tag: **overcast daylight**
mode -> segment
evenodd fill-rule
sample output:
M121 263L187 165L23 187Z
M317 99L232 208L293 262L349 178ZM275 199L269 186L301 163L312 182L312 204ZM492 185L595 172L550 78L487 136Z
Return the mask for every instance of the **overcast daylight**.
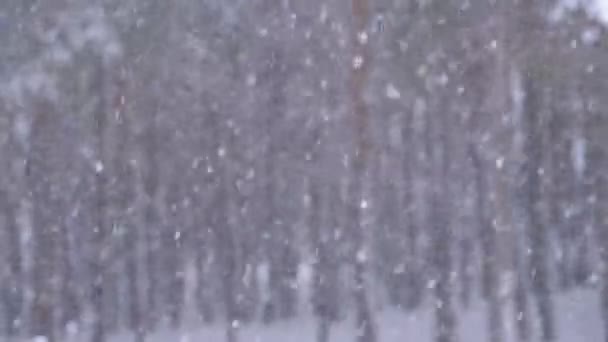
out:
M608 342L608 0L0 0L0 342Z

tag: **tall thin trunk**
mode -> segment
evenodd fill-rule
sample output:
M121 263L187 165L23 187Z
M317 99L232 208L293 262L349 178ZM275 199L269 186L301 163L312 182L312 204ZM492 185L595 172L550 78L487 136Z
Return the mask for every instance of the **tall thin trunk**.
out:
M499 265L497 261L497 249L498 245L496 229L489 218L486 204L488 203L485 170L484 166L480 157L474 146L470 146L469 154L472 161L475 175L474 178L478 226L480 234L481 246L483 261L482 260L483 293L488 303L488 323L489 341L498 342L503 340L502 317L501 305L499 295Z
M601 300L600 304L600 308L603 318L604 323L608 322L608 246L608 221L605 217L606 205L599 205L595 215L597 220L596 225L597 235L599 239L598 248L601 266L600 281L600 296ZM597 199L599 203L605 203L608 199L608 182L605 175L601 174L596 176L595 184L597 193ZM595 147L602 150L595 153L597 160L596 164L605 165L608 159L606 156L606 151L599 147ZM608 342L608 329L605 329L605 335L604 340Z
M266 224L269 228L268 248L269 270L270 274L269 291L270 298L265 309L265 321L270 322L279 318L284 319L293 317L297 310L297 294L292 285L297 274L298 255L293 245L293 229L285 223L286 219L282 198L286 188L285 175L276 160L284 151L278 141L280 134L277 123L281 121L286 115L287 105L285 95L288 80L287 75L285 52L277 48L273 48L271 52L270 61L267 72L269 78L271 95L269 101L268 117L266 119L266 128L269 139L267 149L265 170L267 179L266 188L268 198Z
M24 294L34 293L33 282L33 265L34 261L33 248L33 242L30 237L34 234L33 229L33 214L31 188L31 178L29 174L30 165L32 161L31 143L33 142L31 134L20 135L12 133L11 138L17 156L21 156L10 163L10 167L14 170L14 187L10 190L15 202L15 220L14 224L15 234L15 247L20 253L10 254L14 257L19 256L18 264L12 265L20 270L18 280L22 296L17 311L18 320L14 321L16 333L24 336L31 333L33 298ZM27 116L24 112L13 116L12 128L15 133L21 125L29 125Z
M107 257L108 221L108 203L107 199L108 183L108 175L104 165L107 161L106 150L106 138L108 123L106 97L107 84L104 65L101 60L95 65L94 82L92 90L98 97L94 115L95 135L95 146L98 160L96 161L94 181L95 185L93 244L93 255L92 270L93 279L91 299L94 315L93 328L91 342L105 342L107 333L106 300L105 292L108 284L106 265Z
M134 335L134 342L145 342L147 333L145 311L146 299L144 291L145 279L145 233L144 196L143 175L131 162L124 166L124 186L130 184L125 192L125 200L132 203L137 210L130 214L125 214L124 220L125 228L124 244L126 255L125 264L128 300L128 313L129 327ZM123 158L128 160L137 159L138 146L132 137L134 134L132 126L133 124L131 114L124 111L126 107L122 102L123 129L124 144ZM124 101L123 97L118 101Z
M428 148L431 153L434 170L431 176L432 185L431 189L430 200L432 260L432 265L436 282L433 288L435 304L436 329L435 334L437 342L451 342L455 340L456 319L452 301L452 283L451 279L452 267L451 256L452 258L451 244L452 236L449 229L450 219L449 201L450 193L448 181L450 164L449 166L450 142L448 120L449 116L447 112L439 112L434 120L428 117L427 122L430 131L426 143L433 145Z
M220 294L223 300L226 323L226 342L238 342L238 331L240 326L237 297L239 277L238 242L234 214L232 186L234 181L232 166L228 158L231 157L229 148L232 148L229 137L231 133L218 121L220 113L211 113L210 126L213 137L214 153L210 157L216 170L217 191L216 196L217 209L213 216L212 228L215 236L215 249L217 253L220 270L221 284Z
M2 296L3 306L5 314L4 331L8 336L15 336L18 332L18 325L21 324L21 307L23 300L22 273L22 262L17 217L16 207L9 191L2 191L0 200L4 214L4 229L2 238L4 242L3 248L5 260L7 260L8 266L2 276L2 285L3 289Z
M530 273L532 289L536 299L540 318L542 339L547 342L555 340L553 309L550 291L547 257L549 250L546 225L542 220L542 210L540 206L541 186L541 172L539 163L542 157L541 132L541 119L543 111L542 105L543 91L537 74L531 71L526 76L524 86L525 93L524 106L524 150L527 154L524 158L522 168L524 179L521 186L527 222L527 230L530 247Z
M130 225L127 229L126 238L126 248L128 248L128 254L126 262L127 279L128 287L127 291L129 295L129 314L130 328L135 335L135 342L141 342L145 341L145 331L143 323L143 313L141 299L141 286L138 275L141 271L138 266L140 265L139 258L140 253L138 242L141 237L137 233L138 227Z
M48 160L44 157L50 149L48 142L52 129L52 117L53 113L49 104L40 104L35 115L32 130L32 156L27 169L28 183L32 192L32 235L33 243L31 247L33 251L32 276L32 286L33 292L31 321L33 334L47 337L51 342L55 341L54 320L54 309L56 296L54 283L50 281L56 275L57 227L52 215L54 202L51 195L50 185L44 181L46 174L50 172Z
M317 342L325 342L329 341L331 326L338 318L338 267L336 258L332 250L336 248L337 243L334 232L335 208L336 199L334 197L337 193L332 186L322 186L318 180L309 180L310 210L310 218L309 223L311 243L315 257L315 262L313 266L313 290L312 299L313 309L318 321L317 332Z
M198 238L195 240L199 243L195 247L195 265L197 270L196 293L196 304L199 316L202 317L203 322L212 323L215 319L215 310L210 291L212 285L211 260L213 246L210 233L206 232L207 227L195 227L198 231Z
M354 298L356 310L357 342L375 342L377 338L376 328L368 297L366 279L367 258L365 254L366 244L363 223L364 212L367 206L365 195L364 183L368 169L368 162L370 146L369 119L369 111L364 96L369 72L371 55L369 47L367 28L370 20L370 8L367 0L352 0L353 30L353 35L352 39L353 49L351 76L351 98L356 130L355 132L356 146L354 153L353 176L350 182L349 201L352 221L351 234L353 244L352 259L354 270Z
M145 291L146 305L146 328L150 330L156 327L160 319L160 315L163 308L160 300L159 291L162 286L161 281L160 257L162 252L161 247L161 234L164 227L159 210L161 193L160 156L159 128L158 123L160 116L157 99L152 99L152 104L148 107L150 111L149 116L146 120L146 130L143 134L141 154L144 161L145 169L139 169L143 174L143 178L145 195L143 213L144 217L143 238L145 242L145 261L146 287ZM157 83L156 87L161 87Z
M608 214L608 177L605 171L608 164L608 152L605 133L608 129L608 123L602 113L590 110L586 110L585 128L586 134L589 139L589 163L587 170L589 198L595 200L587 203L592 209L591 213L594 229L594 233L597 240L595 244L597 251L599 265L598 269L599 283L599 291L600 301L598 306L601 313L604 325L604 341L608 342L608 298Z
M405 267L406 277L406 299L405 303L408 309L413 309L417 307L422 300L423 288L421 276L422 271L418 258L420 257L418 245L419 237L419 229L415 214L415 206L414 187L415 181L414 177L415 147L415 133L414 124L415 116L413 112L407 115L401 131L401 142L405 151L401 163L403 183L402 188L402 202L400 220L399 225L406 225Z

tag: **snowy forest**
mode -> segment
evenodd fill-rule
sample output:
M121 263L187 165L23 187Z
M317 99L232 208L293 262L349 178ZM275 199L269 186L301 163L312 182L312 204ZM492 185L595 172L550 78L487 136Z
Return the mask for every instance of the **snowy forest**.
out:
M10 342L397 342L608 342L608 0L0 0L0 340Z

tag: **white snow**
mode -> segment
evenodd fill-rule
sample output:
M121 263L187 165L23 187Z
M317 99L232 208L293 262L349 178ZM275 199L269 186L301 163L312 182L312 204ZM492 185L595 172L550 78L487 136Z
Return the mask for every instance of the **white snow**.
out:
M572 148L571 155L572 161L576 175L578 179L582 179L583 175L584 175L586 163L585 164L586 156L586 141L581 137L577 137L574 141Z
M226 151L225 148L222 147L218 148L218 149L217 153L220 158L224 157L226 155Z
M364 61L363 56L358 55L353 58L353 60L352 65L354 69L360 69L363 65Z
M557 342L566 342L581 341L590 342L603 340L603 333L598 294L589 290L579 290L556 297L556 312L560 314L555 325L557 329ZM377 316L379 342L399 342L403 341L434 342L434 313L429 305L424 308L408 313L395 309L387 309ZM239 325L238 333L241 341L250 342L315 342L316 320L310 314L297 319L268 325L251 324L247 325ZM458 332L457 340L471 342L487 342L486 305L477 301L468 309L457 309ZM182 332L160 331L152 335L147 341L152 342L185 341L209 341L220 342L225 341L226 325L218 322L210 325L187 329ZM330 342L347 342L354 341L356 332L352 320L346 318L332 327ZM110 342L127 342L133 340L129 333L113 337ZM504 342L517 342L517 334L512 330ZM532 323L533 331L538 332L537 319L535 316ZM531 342L540 342L539 334L532 334ZM506 309L505 314L510 318L513 313Z
M368 257L366 251L363 249L361 249L357 251L356 256L357 262L362 263L368 260Z
M608 0L596 0L594 1L588 1L584 3L588 3L588 7L589 5L593 14L594 13L597 18L603 22L607 24L608 24Z
M103 172L104 168L104 163L99 160L97 160L94 165L95 172L98 173L98 174Z
M385 93L386 97L390 99L396 100L401 98L401 94L394 84L390 83L389 82L386 86Z
M504 167L505 158L501 156L502 157L497 158L496 161L496 168L500 170L501 169Z
M363 209L367 209L369 206L369 202L366 200L361 200L360 204L360 208Z
M247 78L246 82L248 86L255 86L257 83L257 78L255 74L253 73L252 73L248 75Z
M589 16L601 22L606 25L608 25L608 0L561 0L554 10L550 15L552 19L557 21L563 17L566 11L573 11L578 9L582 9L586 11Z
M367 44L368 40L368 36L367 32L363 31L359 33L358 33L357 37L359 44L363 45Z
M597 43L600 39L601 35L601 31L596 27L592 27L584 30L581 35L581 40L587 45L591 45Z

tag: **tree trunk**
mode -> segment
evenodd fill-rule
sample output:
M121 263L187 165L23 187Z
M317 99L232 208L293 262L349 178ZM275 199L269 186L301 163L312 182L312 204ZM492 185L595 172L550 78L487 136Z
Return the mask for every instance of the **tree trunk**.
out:
M338 293L338 268L337 261L332 249L336 249L338 242L335 238L334 229L335 208L332 204L338 202L334 197L337 192L332 186L323 186L317 181L309 179L310 209L310 218L309 222L311 245L316 258L313 267L313 286L312 300L313 310L318 321L317 330L318 342L327 342L332 324L338 319Z
M23 323L21 321L21 308L23 301L22 272L22 262L17 218L16 208L8 191L6 192L0 192L2 209L4 213L4 223L2 239L4 242L3 246L4 260L7 260L8 266L5 273L2 274L2 299L4 311L4 333L8 336L14 336L19 333L18 325Z
M453 342L456 338L456 324L452 298L452 284L451 277L452 269L451 256L451 242L452 238L449 227L450 215L448 205L450 198L450 192L448 183L449 171L449 146L451 142L448 135L448 112L439 112L434 115L444 115L433 120L429 118L427 122L430 131L426 143L432 145L429 149L432 153L432 159L434 171L431 177L432 182L430 204L431 223L432 265L436 282L433 288L435 302L436 330L436 342Z
M107 334L107 319L106 292L108 288L107 265L107 248L109 228L108 223L108 205L107 197L108 185L107 164L107 149L106 145L108 124L109 125L107 114L108 108L106 101L107 82L103 63L100 59L95 66L95 72L93 78L92 92L98 96L94 117L94 135L97 160L96 160L94 180L95 184L95 199L93 211L94 215L93 244L93 260L91 269L93 277L91 300L94 315L91 342L105 342Z
M33 253L32 282L33 295L31 323L32 333L37 336L46 336L50 342L55 341L54 321L55 323L54 310L56 296L55 285L51 280L56 274L57 233L58 228L53 214L55 202L51 200L50 184L44 181L51 171L48 160L45 156L49 153L50 147L48 143L53 130L51 117L54 113L49 104L40 105L35 115L32 131L32 154L28 164L27 174L29 179L28 183L32 192L33 242L31 246Z
M364 99L364 94L367 84L371 54L369 49L367 28L370 20L370 8L367 0L352 0L351 4L354 25L352 38L353 50L351 76L351 95L352 107L355 123L355 131L356 147L354 151L353 176L350 180L349 191L351 226L352 251L351 260L353 264L354 278L354 297L356 313L357 342L375 342L377 338L376 325L374 321L367 294L366 273L368 262L366 254L366 244L363 223L364 211L367 207L366 202L364 184L368 168L368 160L370 147L369 124L369 113L367 105Z
M522 171L525 178L522 183L521 190L524 197L524 208L527 220L527 229L530 246L530 273L532 289L536 299L541 323L541 333L543 341L549 342L555 340L553 309L550 291L547 258L549 250L546 225L542 221L542 210L540 206L541 192L540 161L542 157L542 145L540 139L542 135L541 124L543 110L542 105L543 93L538 74L529 70L525 77L524 89L525 93L523 118L524 132L524 151L526 151L522 167Z
M474 179L479 232L483 260L482 261L482 281L483 294L488 304L488 323L489 341L496 342L502 341L504 337L502 322L503 322L501 306L499 295L499 266L496 253L498 245L496 230L495 226L488 217L488 211L485 204L489 203L487 196L485 170L480 157L474 146L469 146L469 154L472 161L475 174Z

